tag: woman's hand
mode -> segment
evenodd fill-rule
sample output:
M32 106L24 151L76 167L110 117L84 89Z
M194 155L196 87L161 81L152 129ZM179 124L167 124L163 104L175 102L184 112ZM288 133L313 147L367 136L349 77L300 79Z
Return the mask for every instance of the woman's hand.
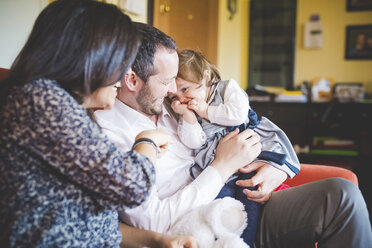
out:
M189 236L172 236L167 234L163 234L148 230L141 229L132 227L120 222L119 223L119 227L123 237L122 241L120 245L123 248L138 248L142 247L165 248L178 248L182 247L187 248L198 248L197 242L193 237Z
M173 143L170 135L167 131L160 129L152 129L154 130L149 130L143 131L136 136L135 140L137 140L141 138L146 138L150 139L155 142L156 146L157 146L157 150L150 144L146 143L142 143L135 147L134 151L135 150L140 153L150 158L150 159L155 165L157 157L162 157L160 156L164 155L167 150L169 145Z
M239 180L235 183L239 186L244 187L251 187L258 186L257 190L244 189L243 192L247 197L247 199L257 202L261 203L265 203L271 197L271 193L282 183L286 180L287 174L283 171L265 162L261 161L256 161L240 169L240 172L244 173L248 173L256 170L256 174L252 178L245 180Z
M240 133L238 129L235 130L226 135L219 143L217 147L215 158L211 166L215 167L219 172L224 183L234 172L235 172L239 169L248 164L249 164L260 154L262 146L259 142L260 138L252 129L248 129Z
M187 248L198 248L196 240L193 237L189 236L173 236L165 234L159 234L158 243L157 241L158 245L157 248L178 248L182 247Z

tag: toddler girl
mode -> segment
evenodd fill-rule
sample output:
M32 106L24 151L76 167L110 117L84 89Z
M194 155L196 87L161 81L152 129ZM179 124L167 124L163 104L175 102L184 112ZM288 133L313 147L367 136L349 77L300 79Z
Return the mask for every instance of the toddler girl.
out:
M201 53L191 50L184 50L179 53L179 71L176 79L177 87L177 92L170 96L172 110L180 115L178 130L178 134L182 142L187 146L195 150L195 165L189 169L194 178L213 161L218 141L229 132L239 127L240 131L250 128L260 135L263 152L257 157L284 171L291 177L298 173L299 162L290 142L283 131L265 117L259 118L255 112L250 108L247 94L241 89L237 82L231 79L226 81L222 80L216 67L207 60ZM261 204L248 200L241 188L234 183L238 180L243 180L252 177L256 172L250 173L236 173L226 184L216 198L230 196L241 201L245 206L248 216L248 225L242 237L247 244L252 245L256 233Z

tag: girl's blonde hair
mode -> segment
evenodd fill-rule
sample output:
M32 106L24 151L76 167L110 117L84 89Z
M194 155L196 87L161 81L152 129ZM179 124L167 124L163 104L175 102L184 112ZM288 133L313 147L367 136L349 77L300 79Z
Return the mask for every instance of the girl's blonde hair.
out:
M207 71L210 73L210 81L205 83L209 84L207 86L211 85L212 83L219 82L221 79L219 72L215 65L211 64L205 56L200 52L188 49L181 50L183 51L178 51L179 61L179 68L177 77L179 77L187 81L199 84L203 84L204 80L204 72Z

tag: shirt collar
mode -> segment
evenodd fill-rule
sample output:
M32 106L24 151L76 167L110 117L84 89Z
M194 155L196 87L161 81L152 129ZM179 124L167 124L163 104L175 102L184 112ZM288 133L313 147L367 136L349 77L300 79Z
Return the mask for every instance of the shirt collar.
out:
M162 106L162 114L161 112L162 117L170 117L172 116L171 111L171 109L170 104L169 104L165 102L164 102Z
M126 119L136 121L145 117L147 117L130 107L124 103L117 99L115 99L115 103L114 106L117 111L123 116L125 116Z

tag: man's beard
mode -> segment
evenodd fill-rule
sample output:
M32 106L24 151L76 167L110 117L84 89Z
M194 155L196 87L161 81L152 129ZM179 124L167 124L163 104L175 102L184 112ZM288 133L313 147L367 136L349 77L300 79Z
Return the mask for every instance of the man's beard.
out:
M162 109L161 106L162 105L157 106L155 105L157 98L154 97L151 91L147 85L145 85L140 91L137 98L137 102L140 107L142 112L149 115L156 115L160 114Z

